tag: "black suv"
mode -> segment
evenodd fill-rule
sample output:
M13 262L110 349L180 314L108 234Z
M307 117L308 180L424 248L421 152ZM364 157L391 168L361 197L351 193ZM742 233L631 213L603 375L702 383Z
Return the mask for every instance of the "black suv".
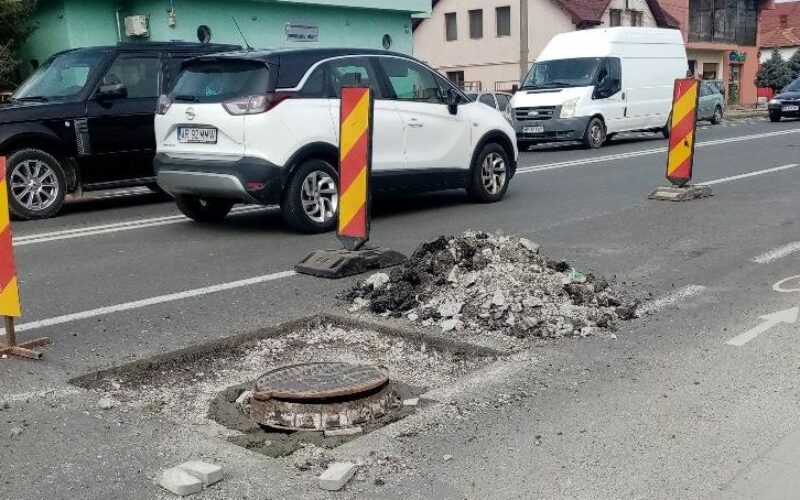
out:
M0 155L6 156L10 209L16 219L49 218L59 212L67 193L139 185L156 187L153 169L155 142L153 124L158 96L168 89L179 71L181 62L195 56L242 49L234 45L183 43L121 43L115 46L74 49L56 54L43 63L13 94L9 103L0 105Z

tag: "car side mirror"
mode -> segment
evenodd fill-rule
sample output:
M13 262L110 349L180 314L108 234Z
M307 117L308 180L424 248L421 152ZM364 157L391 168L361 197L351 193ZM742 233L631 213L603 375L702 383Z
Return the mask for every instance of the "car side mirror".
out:
M101 85L98 90L96 95L100 99L107 100L122 99L127 98L128 92L124 85L120 83Z
M452 88L447 91L446 99L448 110L450 114L455 115L458 113L458 107L462 102L460 94Z

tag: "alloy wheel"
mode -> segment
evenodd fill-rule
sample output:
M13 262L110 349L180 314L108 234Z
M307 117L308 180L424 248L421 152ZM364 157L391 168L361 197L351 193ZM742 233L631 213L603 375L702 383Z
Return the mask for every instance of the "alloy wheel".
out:
M26 160L15 165L11 171L9 182L11 193L17 202L28 210L39 211L45 210L54 204L60 194L60 189L56 172L46 163L40 160Z
M500 192L505 186L507 175L507 170L505 161L499 153L491 152L483 161L481 173L482 180L484 187L488 193L494 195Z
M306 176L302 184L301 195L301 200L304 211L311 220L318 223L324 223L335 217L338 207L338 191L336 183L332 176L325 172L315 171Z

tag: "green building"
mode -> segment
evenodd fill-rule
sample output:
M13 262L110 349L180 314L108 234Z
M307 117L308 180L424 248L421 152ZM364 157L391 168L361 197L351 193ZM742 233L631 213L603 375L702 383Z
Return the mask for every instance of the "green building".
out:
M42 61L54 53L70 48L101 45L112 45L119 41L201 41L245 45L237 28L236 22L251 46L258 48L315 47L340 47L383 48L406 53L412 53L412 17L428 16L431 9L431 0L141 0L37 0L32 20L36 28L22 52L23 73L27 74Z

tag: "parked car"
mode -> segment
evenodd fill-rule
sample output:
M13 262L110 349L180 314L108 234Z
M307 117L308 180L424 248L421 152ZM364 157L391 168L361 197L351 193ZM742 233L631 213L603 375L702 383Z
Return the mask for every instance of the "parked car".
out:
M238 50L239 46L186 43L124 43L114 46L75 49L59 53L46 60L12 95L9 102L0 106L0 154L6 156L10 211L16 219L31 219L51 217L60 211L67 193L136 185L156 186L152 162L155 151L153 122L157 100L162 88L167 88L177 75L180 63L190 57L214 52Z
M475 102L479 102L496 109L504 113L514 95L502 92L488 93L479 93L469 92L465 95L471 100Z
M287 225L301 232L322 232L334 229L339 199L337 180L340 93L343 86L360 85L372 87L375 97L372 178L373 191L427 191L464 188L475 202L496 202L503 198L516 167L517 153L513 130L500 112L488 112L484 105L471 102L462 91L429 67L409 56L380 51L349 49L298 49L267 52L241 52L196 58L185 63L172 91L160 99L156 120L157 152L155 162L159 186L174 196L181 212L199 222L222 221L236 202L280 206Z
M791 117L793 118L800 117L800 77L788 85L768 103L768 109L769 117L772 122L777 122L786 117Z
M706 82L700 82L697 115L698 120L707 120L716 125L722 122L724 115L724 97L719 91L717 87Z
M519 144L525 147L535 142L582 141L586 148L598 148L613 134L631 131L661 131L667 136L675 79L686 77L688 66L685 47L680 31L654 28L634 28L626 27L589 30L558 34L550 41L528 73L505 115L515 127Z

